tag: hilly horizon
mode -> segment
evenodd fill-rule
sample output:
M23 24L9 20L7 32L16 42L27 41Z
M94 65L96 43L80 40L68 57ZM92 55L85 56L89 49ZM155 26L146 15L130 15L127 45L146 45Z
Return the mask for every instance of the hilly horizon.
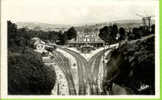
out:
M142 20L118 20L114 21L104 22L97 23L93 22L95 23L79 24L72 25L62 24L52 24L37 22L16 22L18 28L27 28L33 30L51 31L65 31L71 27L72 27L72 26L77 28L79 31L82 27L82 29L87 28L102 28L103 26L107 26L111 24L116 24L120 26L120 27L123 26L123 27L128 26L132 27L133 26L137 27L141 25L142 25ZM155 20L152 20L151 23L154 24L155 22Z

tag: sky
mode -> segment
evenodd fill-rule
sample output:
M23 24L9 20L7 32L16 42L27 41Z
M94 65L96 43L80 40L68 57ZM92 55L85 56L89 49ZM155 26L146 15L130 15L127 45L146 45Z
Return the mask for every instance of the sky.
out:
M155 16L155 7L156 9L158 3L157 0L2 0L2 5L4 9L3 12L4 16L9 20L16 22L37 22L53 24L80 24L93 23L108 22L118 20L137 19L141 19L141 17L137 16L136 13L145 16L151 15Z

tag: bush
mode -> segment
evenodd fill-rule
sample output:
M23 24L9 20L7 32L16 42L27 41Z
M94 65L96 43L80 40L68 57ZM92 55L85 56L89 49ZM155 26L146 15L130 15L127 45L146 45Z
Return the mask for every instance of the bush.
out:
M47 66L46 67L42 61L42 59L41 55L33 51L34 50L30 48L30 39L32 36L32 31L27 31L27 29L23 28L18 30L16 25L10 21L8 21L8 93L11 94L35 94L50 94L55 84L56 77L54 69L51 67Z
M53 89L55 82L56 77L54 69L51 67L45 66L42 61L41 57L42 56L34 52L29 49L25 51L24 54L20 53L10 52L9 50L8 61L8 90L9 94L50 94L52 89Z
M136 43L126 44L123 45L118 49L112 51L109 56L110 58L109 62L107 64L107 76L106 80L110 80L115 83L119 85L127 87L132 89L137 94L155 94L155 53L154 48L155 50L154 39L155 38L153 35L153 37L143 40L137 41ZM149 88L145 90L141 91L138 91L138 89L143 85L149 85Z

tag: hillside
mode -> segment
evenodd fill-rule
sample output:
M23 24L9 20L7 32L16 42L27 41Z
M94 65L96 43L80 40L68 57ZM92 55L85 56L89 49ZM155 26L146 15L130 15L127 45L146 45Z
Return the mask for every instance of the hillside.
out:
M108 26L113 24L117 24L119 26L117 27L122 27L126 28L129 27L133 28L134 27L138 27L142 25L142 21L140 20L118 20L110 22L96 23L87 24L76 26L76 29L79 31L86 31L84 30L89 31L97 31L101 28L105 26ZM151 20L153 21L150 23L155 24L155 20Z
M25 27L29 29L39 31L37 30L50 31L54 31L65 30L69 28L71 26L68 25L54 24L41 23L31 22L20 22L16 23L19 29L20 28L24 28Z
M155 52L155 44L154 39L155 39L154 35L150 35L145 37L144 37L141 39L125 43L117 49L113 50L110 54L111 55L106 55L111 58L107 64L108 73L107 71L107 80L110 80L115 83L122 86L127 87L131 89L137 94L144 94L146 95L151 94L155 94ZM145 87L143 90L143 86Z

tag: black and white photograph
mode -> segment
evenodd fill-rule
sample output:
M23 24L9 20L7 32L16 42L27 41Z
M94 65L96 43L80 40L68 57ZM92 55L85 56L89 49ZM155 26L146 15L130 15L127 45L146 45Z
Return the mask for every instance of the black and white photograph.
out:
M5 78L1 86L2 92L4 88L6 96L43 96L58 97L75 96L95 97L123 96L156 96L159 92L159 63L157 59L158 53L157 47L156 47L158 39L158 0L2 0L2 7L5 7L2 11L2 19L5 33L2 34L4 51L3 49L1 58L4 58L2 64L2 77Z

